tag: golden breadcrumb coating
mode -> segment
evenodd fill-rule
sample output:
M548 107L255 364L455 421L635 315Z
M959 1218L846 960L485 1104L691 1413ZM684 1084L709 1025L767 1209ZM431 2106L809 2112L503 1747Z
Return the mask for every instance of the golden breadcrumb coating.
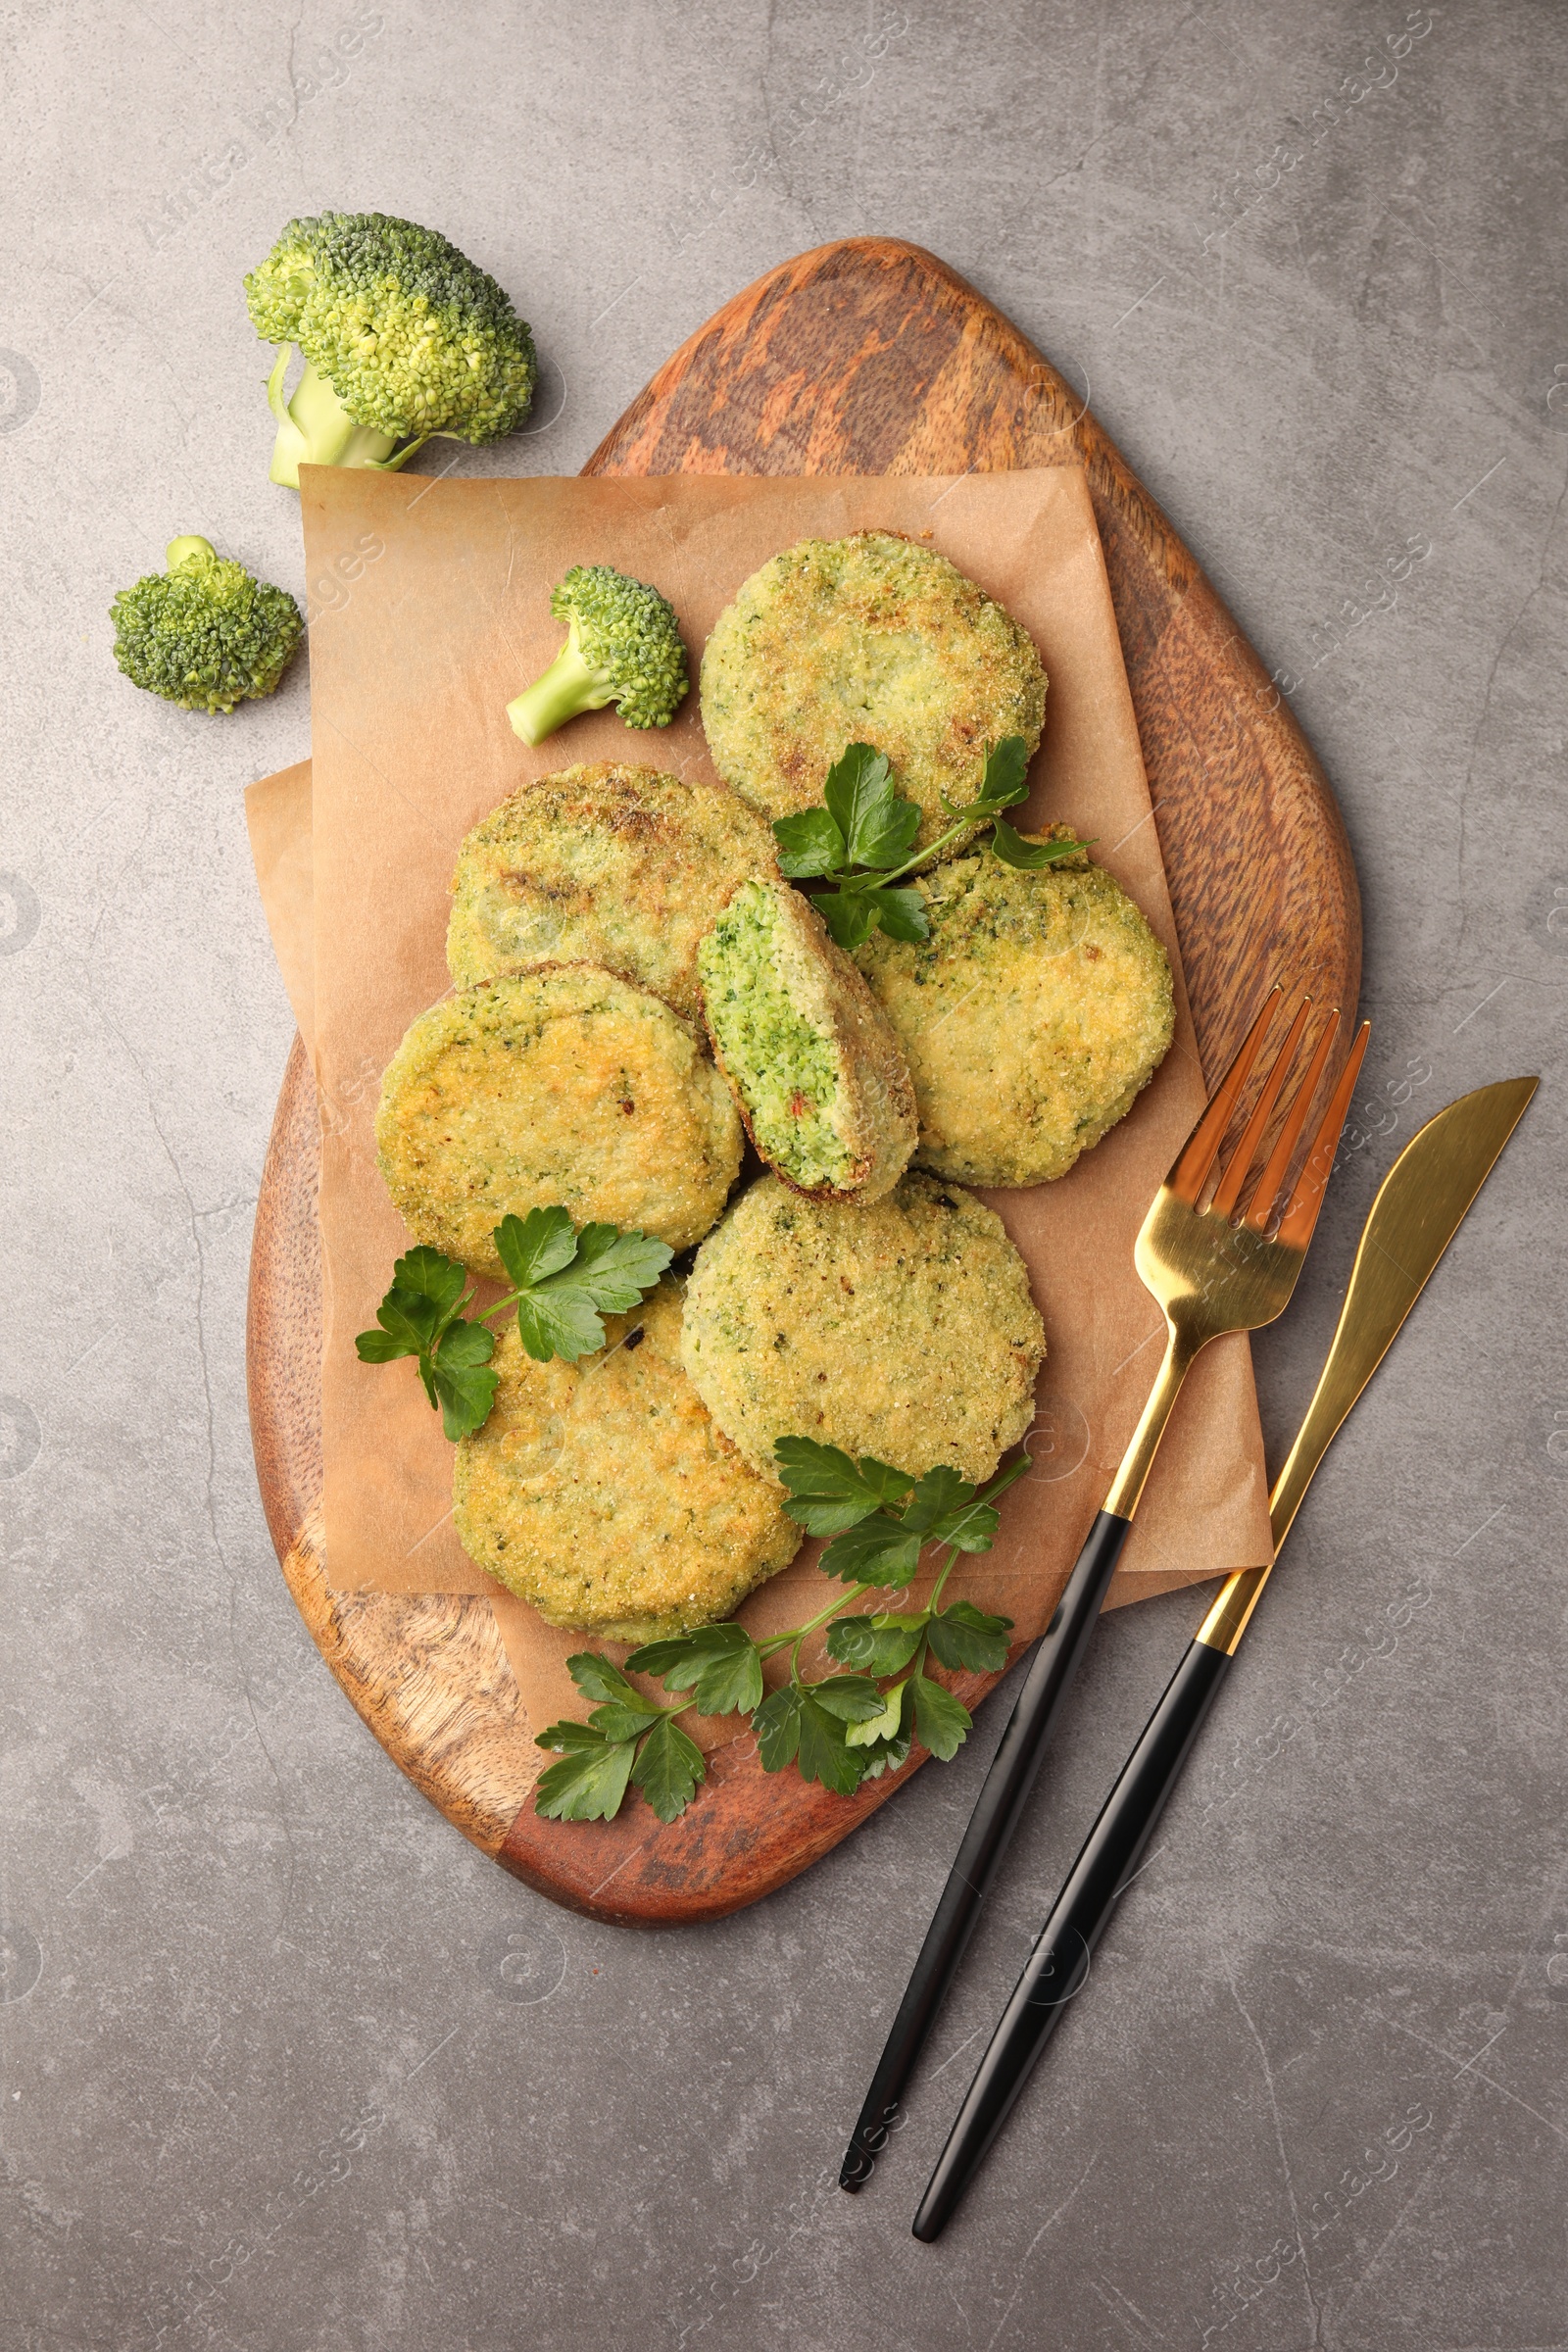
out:
M483 1275L504 1276L491 1235L505 1214L559 1202L578 1225L595 1219L641 1230L680 1250L699 1240L715 1222L740 1167L744 1135L728 1092L691 1026L660 1000L594 964L543 966L475 985L436 1004L413 1023L384 1074L376 1126L379 1162L391 1196L416 1241L435 1247Z
M776 1477L773 1443L788 1434L807 1437L917 1473L947 1463L970 1481L984 1481L1028 1426L1046 1338L1022 1259L995 1213L957 1187L911 1173L884 1200L868 1206L802 1200L770 1176L745 1193L699 1251L687 1290L681 1359L716 1423L755 1469Z
M716 1428L680 1364L681 1290L667 1278L642 1305L627 1315L607 1318L605 1350L576 1360L536 1363L521 1347L514 1320L500 1334L493 1363L501 1378L492 1412L482 1429L459 1442L454 1473L455 1527L470 1557L552 1623L625 1642L643 1642L725 1618L757 1585L788 1564L802 1542L801 1530L783 1514L780 1488L750 1470Z
M804 541L774 558L747 580L716 624L705 650L701 675L702 717L715 766L728 784L771 818L821 802L827 769L853 741L868 742L890 759L899 790L923 809L918 849L949 828L942 796L961 807L978 794L987 746L1019 735L1032 756L1041 738L1048 682L1032 638L1003 608L936 552L886 531L864 531L839 541Z

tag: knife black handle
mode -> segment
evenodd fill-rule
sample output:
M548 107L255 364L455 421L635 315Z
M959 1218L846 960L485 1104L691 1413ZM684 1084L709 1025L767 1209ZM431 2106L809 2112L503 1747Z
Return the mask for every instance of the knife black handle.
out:
M1036 1654L988 1774L893 2026L841 2168L840 2187L857 2192L869 2178L895 2119L906 2082L940 2008L1038 1773L1048 1735L1098 1617L1131 1520L1103 1510L1098 1515Z
M1231 1661L1224 1650L1193 1641L1103 1806L1059 1894L970 2086L913 2222L913 2235L928 2242L939 2236L1008 2114L1064 2009L1087 1981L1094 1947L1141 1857Z

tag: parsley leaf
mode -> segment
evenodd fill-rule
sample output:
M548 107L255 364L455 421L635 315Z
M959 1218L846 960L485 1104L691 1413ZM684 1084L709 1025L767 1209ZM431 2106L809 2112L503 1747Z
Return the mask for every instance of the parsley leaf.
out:
M892 937L918 942L930 934L920 893L882 887L875 877L906 868L921 820L920 806L898 793L886 756L866 743L851 743L826 773L823 804L773 821L781 871L794 880L824 878L833 886L812 898L835 942L846 951L860 946L878 925Z
M493 1350L493 1336L481 1326L457 1320L443 1333L431 1359L435 1402L439 1400L445 1437L453 1443L480 1428L489 1417L500 1377L488 1367Z
M636 1753L631 1741L609 1741L590 1726L562 1721L537 1737L536 1744L548 1750L565 1750L561 1761L542 1772L535 1790L535 1810L545 1818L577 1821L608 1820L615 1816L625 1794Z
M658 1282L673 1255L668 1248L642 1233L590 1223L577 1232L564 1206L535 1207L525 1219L509 1213L493 1233L497 1250L515 1288L487 1317L515 1304L521 1342L534 1360L573 1359L604 1345L602 1313L627 1311ZM358 1334L355 1347L362 1361L378 1364L414 1355L430 1406L440 1408L447 1439L456 1442L485 1424L500 1381L490 1366L495 1341L482 1322L463 1322L458 1311L473 1297L462 1264L423 1245L396 1259L392 1284L377 1310L377 1329Z
M824 787L824 803L846 846L842 865L886 870L901 863L912 846L922 816L918 805L900 796L892 780L888 758L867 743L852 743L828 771Z
M826 1645L830 1658L874 1677L898 1673L912 1660L928 1621L926 1611L912 1615L879 1614L875 1616L850 1616L838 1619L828 1630Z
M826 774L823 804L773 821L780 867L792 880L821 879L831 885L812 899L835 942L846 951L858 949L878 927L893 940L919 944L931 935L925 901L918 889L892 887L913 864L930 860L977 822L992 822L992 847L1001 860L1022 870L1036 870L1054 864L1089 845L1076 841L1031 844L1003 820L1002 811L1028 797L1026 739L1011 735L986 748L979 797L961 806L942 797L952 826L918 857L912 855L921 820L920 806L898 793L886 756L865 743L851 743Z
M797 1756L800 1740L800 1717L803 1694L801 1686L791 1682L768 1693L753 1715L753 1731L758 1742L759 1756L764 1771L772 1774L784 1769Z
M807 1687L810 1697L829 1714L850 1725L869 1720L882 1710L883 1701L874 1682L870 1677L851 1674L832 1678Z
M859 894L862 903L871 907L883 932L895 940L918 944L928 938L930 927L921 894L913 889L878 887Z
M847 862L847 847L843 833L825 807L813 807L773 821L780 869L790 879L812 878L841 870Z
M1031 871L1049 867L1085 849L1089 845L1076 839L1030 843L1000 817L994 818L991 847L1000 860L1017 869Z
M862 1782L873 1780L906 1763L912 1744L914 1730L914 1701L910 1682L906 1680L889 1694L888 1721L892 1720L892 1699L897 1696L899 1703L897 1728L889 1735L879 1737L862 1746L856 1742ZM862 1731L874 1728L864 1725Z
M524 1219L509 1212L494 1231L495 1246L509 1276L519 1290L525 1290L571 1264L578 1244L572 1221L564 1206L553 1205L533 1208Z
M963 1490L971 1499L943 1502L924 1541L956 1544L963 1551L980 1552L990 1548L1000 1524L1000 1515L994 1506L997 1498L1030 1468L1031 1457L1023 1454L995 1478L981 1494L972 1488ZM956 1473L942 1468L927 1475L932 1480L955 1480Z
M469 1298L464 1267L437 1250L421 1246L396 1259L392 1284L377 1309L377 1329L357 1334L356 1347L361 1361L378 1364L414 1355L429 1403L442 1411L445 1434L453 1442L481 1426L490 1411L499 1377L487 1367L493 1350L493 1336L480 1325L460 1321L457 1311Z
M921 1534L908 1532L892 1512L880 1511L837 1536L822 1555L820 1565L824 1573L850 1583L896 1587L906 1586L914 1575L925 1539Z
M936 1661L949 1668L990 1673L1000 1672L1006 1663L1011 1619L987 1614L970 1601L962 1598L932 1617L929 1627L929 1646Z
M837 944L848 952L860 945L878 925L891 938L917 943L929 937L929 924L922 896L917 890L878 888L859 890L844 888L817 895L812 902Z
M772 1773L795 1761L804 1779L816 1782L840 1794L851 1793L861 1776L860 1759L851 1754L847 1742L847 1722L838 1707L880 1713L883 1703L872 1686L827 1700L852 1678L842 1678L837 1686L832 1682L810 1686L791 1683L770 1693L753 1718L762 1769Z
M672 1259L672 1249L636 1229L620 1229L611 1224L590 1222L578 1232L576 1257L570 1269L573 1285L580 1285L596 1307L606 1312L624 1312L637 1305L648 1291L655 1287Z
M963 1742L972 1724L972 1718L960 1700L940 1684L918 1672L909 1678L918 1736L931 1754L944 1761L950 1760Z
M674 1254L668 1247L640 1232L592 1222L575 1231L565 1209L556 1205L532 1209L525 1219L509 1213L495 1230L496 1249L515 1289L503 1305L515 1304L519 1335L528 1354L541 1363L556 1355L569 1361L604 1346L603 1313L626 1311L656 1285Z
M583 1696L596 1701L628 1701L638 1704L638 1695L621 1671L607 1657L598 1652L586 1651L572 1654L566 1660L568 1673Z
M750 1713L761 1703L763 1690L760 1657L753 1638L740 1626L730 1621L643 1645L627 1661L630 1670L658 1676L671 1692L690 1690L692 1704L705 1714Z
M573 1653L565 1662L572 1679L585 1697L599 1701L588 1721L605 1738L614 1740L636 1740L658 1720L661 1711L644 1697L609 1659L596 1652Z
M857 1461L843 1450L806 1438L788 1437L776 1441L774 1453L788 1496L786 1513L813 1535L831 1535L853 1526L882 1506L909 1494L916 1481L909 1475L870 1456Z
M962 1525L977 1490L955 1469L942 1464L921 1476L903 1515L906 1526L920 1533L926 1541L954 1539L950 1531L954 1524Z
M1009 806L1027 797L1028 753L1025 738L1010 735L1002 739L987 751L982 781L982 797L1003 807Z
M915 1482L901 1510L891 1501L873 1513L866 1508L868 1481L859 1488L859 1504L852 1517L849 1503L835 1519L820 1505L808 1505L816 1515L810 1518L791 1500L785 1508L813 1533L829 1533L834 1525L843 1528L824 1552L820 1564L825 1573L847 1582L882 1586L905 1586L912 1579L924 1546L935 1542L972 1552L989 1550L1001 1519L988 1498L1003 1492L1028 1466L1026 1456L992 1484L984 1498L949 1465L933 1468ZM776 1451L810 1442L782 1440ZM849 1467L849 1456L837 1457Z
M812 904L825 922L831 937L840 948L849 952L863 944L877 924L876 896L901 894L858 894L841 888L817 894L812 900Z
M589 1725L610 1741L634 1741L664 1718L661 1710L635 1697L632 1702L611 1701L594 1709L589 1718Z
M979 796L971 802L959 806L943 797L943 807L957 825L987 818L1026 798L1027 746L1023 737L1007 737L986 751Z
M662 1714L641 1745L631 1770L631 1781L640 1788L661 1821L668 1823L680 1817L706 1776L706 1763L701 1749L668 1714Z
M821 1702L828 1686L800 1688L798 1749L795 1761L803 1779L817 1783L839 1794L851 1794L861 1777L859 1762L848 1749L846 1720ZM881 1707L873 1692L873 1706Z
M884 1703L875 1715L851 1723L846 1734L846 1744L850 1746L868 1747L897 1738L902 1726L906 1685L901 1683L895 1685L884 1696Z

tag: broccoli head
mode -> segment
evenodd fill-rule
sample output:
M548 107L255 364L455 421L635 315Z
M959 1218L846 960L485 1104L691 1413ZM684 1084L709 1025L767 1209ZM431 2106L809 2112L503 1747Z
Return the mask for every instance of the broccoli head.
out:
M531 333L501 287L439 233L385 215L325 214L289 222L267 261L244 279L251 321L262 339L282 347L267 388L277 425L270 479L297 489L301 462L396 470L433 434L485 444L516 430L530 405L537 370ZM282 388L294 345L306 361L304 376L286 405Z
M304 620L293 596L251 575L240 564L220 558L207 538L183 535L167 548L168 572L149 574L116 596L112 607L117 665L138 686L189 710L229 712L240 700L264 698L275 689L304 632Z
M551 595L551 613L569 623L568 638L558 658L532 686L507 706L514 729L527 744L536 745L577 714L614 703L627 726L640 729L667 726L688 690L686 653L673 608L656 589L601 564L573 567Z

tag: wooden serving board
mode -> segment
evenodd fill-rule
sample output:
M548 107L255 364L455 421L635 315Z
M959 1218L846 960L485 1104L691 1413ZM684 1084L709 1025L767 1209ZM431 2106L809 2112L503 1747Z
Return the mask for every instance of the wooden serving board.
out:
M827 245L773 270L725 306L660 371L590 459L588 474L961 472L1081 462L1088 470L1154 805L1200 1049L1210 1078L1235 1047L1267 975L1351 1011L1360 982L1358 888L1341 819L1325 778L1265 672L1172 527L1071 388L1004 317L935 257L906 243L866 238ZM564 1905L623 1924L665 1924L716 1917L772 1891L855 1830L924 1759L844 1800L788 1774L763 1776L749 1739L720 1752L685 1817L664 1827L638 1796L608 1826L546 1823L528 1798L541 1760L487 1599L334 1592L320 1538L320 1265L315 1207L319 1143L311 1070L298 1040L286 1071L260 1193L251 1268L248 1365L254 1445L263 1500L287 1582L324 1659L389 1754L463 1832L519 1877ZM972 1707L999 1679L969 1676L956 1686Z

